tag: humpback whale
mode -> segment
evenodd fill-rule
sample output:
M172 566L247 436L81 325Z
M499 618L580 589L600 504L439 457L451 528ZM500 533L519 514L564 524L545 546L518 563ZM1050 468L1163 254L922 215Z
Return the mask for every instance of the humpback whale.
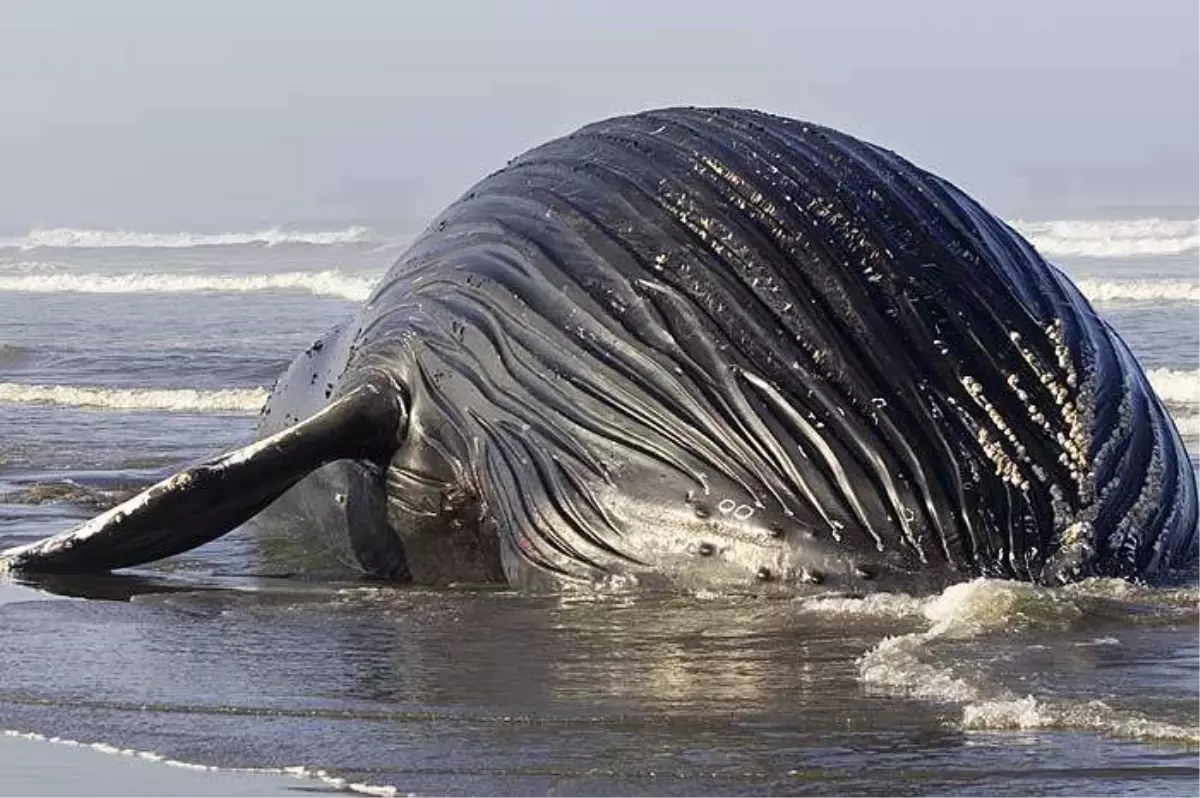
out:
M363 575L419 583L498 582L533 591L616 584L646 590L933 590L979 575L1054 584L1099 575L1161 581L1197 562L1197 484L1181 437L1128 347L1059 269L955 186L883 148L822 126L748 110L671 107L597 122L522 154L471 188L436 219L401 256L356 314L295 359L266 402L254 442L182 471L71 531L0 553L7 570L70 573L116 570L186 551L287 504L298 534L314 526L342 540Z

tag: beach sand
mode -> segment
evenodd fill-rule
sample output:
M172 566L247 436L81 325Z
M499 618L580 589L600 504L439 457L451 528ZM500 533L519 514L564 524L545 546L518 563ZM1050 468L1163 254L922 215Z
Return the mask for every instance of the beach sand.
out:
M3 735L0 739L0 796L213 796L269 796L334 794L338 791L312 779L292 777L284 774L202 770L148 760L137 756L107 753L90 747Z
M0 735L0 796L239 796L330 795L341 792L318 778L271 772L212 770L199 765L157 761L150 755L67 741L54 741L27 734L22 730L1 730ZM0 605L22 601L65 600L27 587L0 582Z

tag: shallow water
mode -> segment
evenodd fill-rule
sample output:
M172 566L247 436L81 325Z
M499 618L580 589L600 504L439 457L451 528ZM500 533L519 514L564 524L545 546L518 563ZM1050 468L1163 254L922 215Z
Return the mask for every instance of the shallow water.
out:
M137 594L127 601L36 601L0 607L6 636L0 652L0 710L5 725L78 740L102 739L188 761L232 767L321 768L351 781L434 794L651 793L927 794L1096 793L1194 794L1197 780L1197 650L1195 590L1110 596L1106 583L1084 592L1029 589L1009 602L1005 583L976 583L933 600L877 599L532 598L499 591L440 591L227 579L223 588ZM119 599L120 578L80 588Z
M1053 590L995 582L961 584L936 597L763 599L702 596L633 599L621 596L535 598L498 590L423 590L262 575L278 572L241 533L125 576L47 581L36 591L9 586L0 597L0 729L112 746L218 768L305 768L293 788L341 788L445 794L1197 794L1200 661L1196 587L1148 591L1109 581ZM395 254L376 239L324 245L2 249L0 258L0 546L58 531L179 465L233 446L251 432L257 403L281 366L345 313ZM1135 348L1184 431L1195 459L1199 400L1195 252L1112 258L1120 239L1098 243L1089 227L1061 246L1109 252L1108 257L1064 258L1063 267L1108 298L1098 306ZM19 783L13 792L40 792L46 778Z

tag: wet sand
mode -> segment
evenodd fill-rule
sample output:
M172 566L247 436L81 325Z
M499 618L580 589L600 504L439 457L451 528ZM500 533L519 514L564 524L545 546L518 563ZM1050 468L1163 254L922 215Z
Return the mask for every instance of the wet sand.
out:
M266 772L262 773L214 770L202 766L153 760L145 754L98 749L89 745L16 736L13 730L0 731L0 796L194 796L247 796L332 795L341 792L315 778ZM0 582L0 604L28 601L65 600L37 590Z
M137 756L107 753L87 747L3 735L0 739L0 796L248 796L331 795L339 792L312 779L293 777L281 774L200 770L148 760Z

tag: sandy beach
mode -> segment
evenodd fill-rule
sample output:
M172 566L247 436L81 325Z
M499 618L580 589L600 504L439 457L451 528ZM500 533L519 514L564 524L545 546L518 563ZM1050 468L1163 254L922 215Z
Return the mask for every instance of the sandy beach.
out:
M205 770L153 761L134 755L104 752L90 747L8 736L0 737L0 796L280 796L301 792L306 795L334 794L340 791L313 779L280 774Z
M152 753L123 750L100 743L51 740L20 730L0 730L0 796L278 796L302 792L307 795L333 794L344 791L324 782L315 774L215 770L203 765L170 761ZM0 583L0 605L26 601L68 600L23 586Z

